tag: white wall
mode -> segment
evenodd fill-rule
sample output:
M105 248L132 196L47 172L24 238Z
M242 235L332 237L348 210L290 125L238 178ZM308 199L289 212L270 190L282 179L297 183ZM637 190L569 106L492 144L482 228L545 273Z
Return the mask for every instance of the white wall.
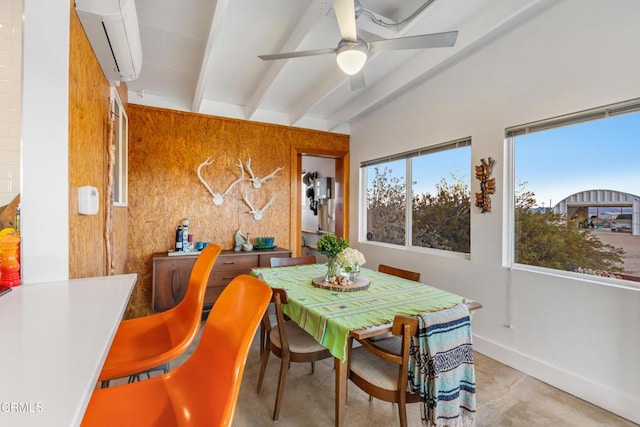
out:
M0 1L0 207L7 204L20 192L20 124L21 102L21 75L22 53L22 0Z
M68 279L69 272L68 166L69 52L70 7L68 0L24 0L23 55L22 144L21 233L21 266L23 283L62 280Z
M636 422L640 421L640 290L617 288L590 281L522 270L511 271L511 288L509 293L509 271L503 267L503 248L505 147L504 129L511 126L633 98L640 97L640 58L638 54L640 2L633 0L564 0L494 42L352 124L351 147L351 192L358 195L360 161L467 136L472 136L472 164L479 164L481 158L496 158L497 193L492 197L492 212L484 214L472 206L470 260L435 253L400 250L364 242L358 244L372 269L382 262L420 271L425 282L480 301L484 307L473 317L474 343L477 350ZM351 197L350 241L355 242L360 228L358 197ZM479 182L473 178L472 192L479 191Z

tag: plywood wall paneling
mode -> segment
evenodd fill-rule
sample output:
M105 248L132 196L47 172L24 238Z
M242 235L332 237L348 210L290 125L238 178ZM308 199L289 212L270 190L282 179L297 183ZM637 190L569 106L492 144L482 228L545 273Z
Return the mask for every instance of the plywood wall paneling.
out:
M106 120L108 116L109 87L98 64L74 10L72 10L70 29L69 129L69 264L69 274L70 278L97 276L105 274L103 235L104 223L104 198L101 198L100 208L97 215L79 215L77 207L77 190L79 186L90 185L96 187L103 197L105 184L105 158Z
M250 234L251 241L260 236L273 236L278 247L291 247L290 230L292 218L291 205L291 166L290 158L293 146L348 151L348 136L330 133L174 111L135 105L130 105L128 109L130 124L129 159L129 225L128 265L130 272L139 273L138 285L134 291L128 315L133 316L148 314L151 306L151 255L155 252L165 252L174 247L175 230L185 216L190 220L190 229L195 241L215 242L227 249L233 249L235 232L239 229ZM239 177L238 158L244 165L251 157L251 167L257 177L264 177L279 167L284 168L257 190L247 180L233 188L225 198L222 206L214 206L211 196L198 179L196 172L199 164L211 156L213 164L203 168L202 175L215 193L224 193L230 184ZM245 188L253 207L261 210L273 195L274 205L264 212L262 220L257 221L247 212L251 209L242 201ZM245 167L245 178L250 178Z
M108 274L105 257L105 246L104 231L107 226L105 219L105 206L112 199L106 190L108 168L107 163L108 122L110 87L104 76L77 16L71 1L69 80L69 242L69 276L73 278L98 276ZM126 273L127 251L127 218L126 208L116 208L110 226L113 231L113 245L114 273ZM97 188L100 196L99 211L97 215L79 215L77 208L77 188L88 184ZM126 107L127 93L126 84L121 84L117 89Z

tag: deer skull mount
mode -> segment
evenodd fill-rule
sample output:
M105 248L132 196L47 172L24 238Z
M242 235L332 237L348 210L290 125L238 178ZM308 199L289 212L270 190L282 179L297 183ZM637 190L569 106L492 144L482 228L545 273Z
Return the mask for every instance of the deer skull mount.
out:
M274 177L277 172L281 171L285 167L279 167L275 169L272 173L262 178L256 177L251 167L251 158L249 158L245 165L248 172L251 176L249 180L255 189L261 188L262 184L268 180Z
M204 166L208 166L214 163L210 156L202 163L197 167L197 174L200 181L212 196L212 201L215 206L221 206L224 202L225 197L235 186L243 181L250 181L254 189L260 189L265 182L274 177L280 171L285 167L278 167L269 174L262 178L256 177L251 167L251 159L250 157L244 165L239 158L237 165L241 172L240 177L230 184L228 188L222 193L218 193L214 192L210 185L203 179L201 172ZM255 209L249 197L246 187L243 193L243 202L251 209L247 212L250 213L256 221L261 220L265 211L269 209L273 204L276 196L272 195L270 200L260 209ZM245 168L251 177L245 180Z
M221 206L224 202L224 198L233 188L236 185L244 180L244 169L241 161L239 158L237 166L241 169L241 176L236 180L222 193L215 193L205 180L202 178L201 171L203 167L213 164L213 159L212 161L210 156L205 161L198 166L197 170L197 174L199 179L211 195L214 206Z
M245 188L243 196L243 202L251 209L247 212L253 215L254 220L258 221L262 219L264 212L272 206L274 201L275 196L273 194L269 201L260 209L255 209L249 199L247 190Z

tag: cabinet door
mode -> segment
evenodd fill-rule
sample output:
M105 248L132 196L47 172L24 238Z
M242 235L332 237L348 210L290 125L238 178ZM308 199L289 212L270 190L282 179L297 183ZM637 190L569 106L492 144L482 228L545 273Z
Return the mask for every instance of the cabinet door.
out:
M196 259L194 256L187 258L170 258L154 259L152 284L153 288L153 305L152 310L155 312L164 311L175 306L182 300L186 293L192 268Z

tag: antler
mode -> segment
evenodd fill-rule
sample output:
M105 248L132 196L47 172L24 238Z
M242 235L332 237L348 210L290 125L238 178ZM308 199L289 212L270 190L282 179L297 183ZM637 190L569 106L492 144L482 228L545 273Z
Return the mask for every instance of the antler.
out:
M251 176L249 180L252 184L254 188L260 188L264 182L274 177L276 173L285 168L283 167L279 167L275 169L272 173L268 175L263 178L256 177L251 167L251 159L250 157L246 163L247 170Z
M213 164L213 160L209 160L212 158L211 157L210 155L205 161L198 166L197 170L197 174L199 179L212 196L216 197L215 196L213 191L206 181L202 178L201 173L201 169L205 166L207 166Z
M256 178L253 171L252 172L251 164L251 160L250 156L248 160L246 163L246 167L251 177L249 180L249 181L253 182L257 179Z
M273 178L277 172L284 169L284 167L278 167L270 174L260 179L259 178L260 183L264 183L265 182L269 179ZM254 185L255 187L255 184Z
M243 195L243 200L247 206L251 209L251 210L248 212L254 214L252 213L256 210L255 209L250 201L248 197L248 193L246 189L245 188Z
M264 212L272 206L274 201L274 196L272 196L270 200L265 205L262 209L255 209L249 199L248 196L247 190L245 189L243 197L244 201L250 209L249 213L251 213L256 221L261 220Z
M242 181L244 180L244 169L242 163L240 159L238 159L238 167L240 168L241 172L241 177L239 178L231 184L223 194L224 195L228 194L231 189L236 185Z
M244 179L244 169L240 160L238 158L239 163L238 166L241 171L241 177L232 183L227 189L224 193L215 193L212 189L202 177L201 174L202 167L213 164L213 160L209 156L204 162L200 164L197 170L197 174L200 180L212 196L212 201L214 205L219 206L223 204L224 200L224 196L230 192L232 188Z

